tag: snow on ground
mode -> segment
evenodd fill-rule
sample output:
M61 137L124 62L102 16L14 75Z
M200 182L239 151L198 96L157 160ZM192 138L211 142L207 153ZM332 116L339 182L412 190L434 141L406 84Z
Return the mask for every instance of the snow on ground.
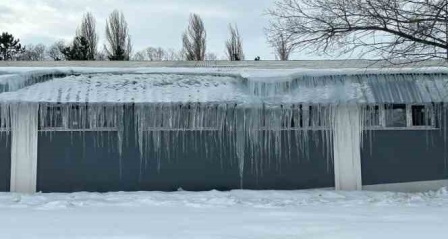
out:
M185 192L181 191L170 193L157 192L113 193L102 194L96 193L46 194L24 195L8 193L0 193L0 238L188 238L270 238L376 238L445 238L448 232L448 193L445 188L435 192L410 194L382 192L338 192L327 190L291 191L277 191Z

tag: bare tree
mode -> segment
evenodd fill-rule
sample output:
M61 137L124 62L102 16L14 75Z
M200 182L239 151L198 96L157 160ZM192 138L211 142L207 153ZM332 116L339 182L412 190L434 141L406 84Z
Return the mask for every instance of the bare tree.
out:
M245 56L243 50L242 39L239 33L239 31L236 25L233 28L233 26L229 24L230 40L229 38L226 42L226 52L227 56L230 61L239 61L244 60Z
M268 12L273 18L268 31L282 33L286 36L291 36L292 43L301 49L313 48L324 53L336 50L339 54L352 53L356 50L362 54L376 54L388 60L399 59L405 59L416 61L439 58L448 59L448 0L443 0L277 0L274 7Z
M274 48L274 52L277 60L285 61L289 60L290 55L294 50L297 46L291 41L291 37L290 36L286 36L285 33L281 32L277 33L278 32L274 32L269 35L268 36L268 41L270 45Z
M161 48L148 47L146 50L146 54L149 61L161 61L165 60L166 54L165 50Z
M51 45L47 50L47 56L53 60L56 61L64 60L65 58L65 57L62 53L63 49L65 48L65 44L63 40L60 40Z
M44 61L46 56L45 54L46 52L46 46L42 44L40 44L34 45L30 44L26 46L24 51L17 57L17 60L22 61Z
M187 29L184 33L182 37L183 43L183 48L185 59L189 61L202 61L205 59L206 47L206 31L202 20L200 16L196 14L191 14L189 22L189 25Z
M85 38L87 41L89 46L88 51L88 60L95 60L97 52L98 36L96 32L96 21L92 13L88 12L83 17L83 19L81 25L78 29L77 32L77 36L81 36Z
M99 61L107 61L108 59L107 54L105 49L103 47L103 50L98 51L96 56L96 60Z
M183 60L183 52L181 51L170 48L166 50L165 60L168 61L179 61Z
M146 61L147 59L146 54L146 50L142 50L137 52L133 55L131 60L134 61Z
M207 53L205 56L205 60L210 61L214 61L218 60L218 56L214 53L210 52L211 53Z
M39 61L43 61L46 60L46 51L47 47L43 44L41 43L34 46L34 48L35 60Z
M137 52L133 55L132 60L135 61L179 61L183 59L183 53L170 48L171 49L163 50L165 49L158 47L160 48L158 48L149 47L145 49ZM207 54L205 58L207 59Z
M116 10L111 13L111 14L106 22L106 35L107 45L105 45L105 49L109 60L130 60L130 56L132 51L131 37L130 37L128 29L128 25L123 14Z

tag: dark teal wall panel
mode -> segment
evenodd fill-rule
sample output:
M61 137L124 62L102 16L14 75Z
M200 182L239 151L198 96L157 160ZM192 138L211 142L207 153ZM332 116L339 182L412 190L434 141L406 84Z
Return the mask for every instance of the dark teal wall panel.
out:
M0 192L6 192L10 191L10 181L11 161L11 149L10 145L11 139L10 135L5 132L0 132Z
M375 131L371 138L369 135L365 135L361 159L362 159L362 176L363 184L367 185L421 181L439 180L448 178L448 174L446 156L446 143L442 132L438 130L389 130L385 131Z
M166 139L167 135L163 137L162 151L156 151L149 144L141 159L138 146L133 136L124 142L121 158L118 152L117 133L99 133L95 132L77 133L65 132L39 133L38 172L37 190L45 192L104 191L128 191L151 190L171 191L180 189L194 191L210 190L214 189L223 190L237 189L241 188L241 183L244 189L300 189L320 187L334 187L333 165L328 161L323 149L323 145L313 141L309 142L309 158L300 153L293 138L290 144L283 144L282 155L269 154L255 155L250 159L249 149L246 150L246 156L243 179L241 181L238 160L234 150L228 140L221 142L216 142L217 132L191 132L169 132L170 140ZM291 139L285 132L282 136L283 140ZM320 137L316 135L309 138Z

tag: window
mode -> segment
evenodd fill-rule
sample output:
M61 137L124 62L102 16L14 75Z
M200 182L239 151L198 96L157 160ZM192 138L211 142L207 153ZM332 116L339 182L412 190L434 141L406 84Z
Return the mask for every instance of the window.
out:
M365 118L365 126L368 127L380 127L383 125L382 122L383 117L382 116L382 107L378 106L380 105L377 105L373 106L369 106L366 111Z
M291 126L291 115L285 114L286 111L283 110L283 107L279 107L275 106L274 107L265 105L262 110L261 109L258 113L258 117L261 119L260 124L261 129L266 130L278 130L288 128L292 127ZM256 127L256 122L255 125Z
M286 109L284 105L280 108L266 108L262 114L264 120L263 127L265 129L274 129L279 127L283 130L300 129L314 130L319 130L330 126L329 122L330 118L330 107L321 106L317 105L313 106L305 105L292 105L287 107Z
M330 121L329 123L330 115L330 109L329 107L321 106L309 106L308 117L309 124L308 125L312 128L321 127L325 127L330 126Z
M8 112L2 109L0 109L0 132L3 131L9 131L10 129L10 119L9 121L6 117L2 117L5 116L2 114L8 115Z
M104 106L89 106L87 109L78 108L75 110L79 111L71 113L79 118L74 117L74 120L78 120L78 123L82 123L80 125L93 130L109 130L109 129L113 130L117 128L117 124L119 117L119 113L116 107ZM82 110L86 109L84 112Z
M433 114L432 107L428 106L420 105L412 105L411 107L412 121L412 126L433 126L434 122L433 118Z
M283 130L286 129L296 129L303 128L303 122L304 122L303 118L304 114L302 105L295 105L285 106L283 105L279 108L270 108L272 109L266 108L262 113L261 117L265 119L262 126L266 129L272 129L279 128ZM266 121L272 123L270 124L266 124Z
M93 130L115 129L117 126L115 111L106 107L96 107L92 110L89 110L85 105L67 106L57 105L55 106L48 106L40 109L40 113L41 117L38 119L40 120L39 127L44 130L61 131L70 131Z
M392 107L387 107L385 111L386 115L386 127L406 127L407 125L407 114L406 105L404 104L398 104L394 105L390 106Z
M303 125L304 121L303 106L301 105L297 107L293 107L292 115L291 119L291 123L290 128L302 128L305 126Z
M62 128L64 127L63 124L62 107L61 106L51 107L49 106L45 108L45 110L41 113L45 115L43 123L39 125L43 127L41 128Z
M145 106L140 109L136 109L139 115L139 119L142 123L141 127L145 130L150 131L216 131L222 127L225 115L223 114L224 110L217 105L203 105L199 103L192 103L188 104L170 105L171 104L163 105L157 105ZM233 114L237 114L234 110Z
M85 108L81 108L80 106L72 106L69 111L68 117L69 117L67 124L69 129L88 129L89 127L87 119L85 112L86 112Z
M260 112L261 124L261 129L266 130L317 130L328 129L330 126L331 112L331 108L326 106L315 105L311 106L307 105L284 105L280 107L266 107Z
M159 128L163 130L206 130L204 131L218 130L221 125L221 122L219 116L219 112L218 105L203 105L199 103L193 103L186 105L179 105L179 110L175 110L176 106L164 106L163 112L160 116L159 122L155 122L161 124L155 129Z
M435 114L432 105L413 105L398 104L394 105L386 106L381 106L370 109L367 110L365 122L367 127L371 127L375 128L382 127L394 129L398 128L409 129L422 129L435 128Z

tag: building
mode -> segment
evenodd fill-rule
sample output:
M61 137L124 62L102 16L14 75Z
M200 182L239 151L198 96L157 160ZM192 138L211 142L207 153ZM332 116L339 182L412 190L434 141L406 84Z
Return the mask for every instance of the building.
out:
M27 192L42 192L172 190L195 190L335 188L339 190L409 190L432 189L448 185L448 176L446 131L448 91L448 69L432 67L416 68L304 69L285 67L239 66L226 67L168 68L145 67L141 68L94 68L60 67L16 68L0 67L0 191Z

